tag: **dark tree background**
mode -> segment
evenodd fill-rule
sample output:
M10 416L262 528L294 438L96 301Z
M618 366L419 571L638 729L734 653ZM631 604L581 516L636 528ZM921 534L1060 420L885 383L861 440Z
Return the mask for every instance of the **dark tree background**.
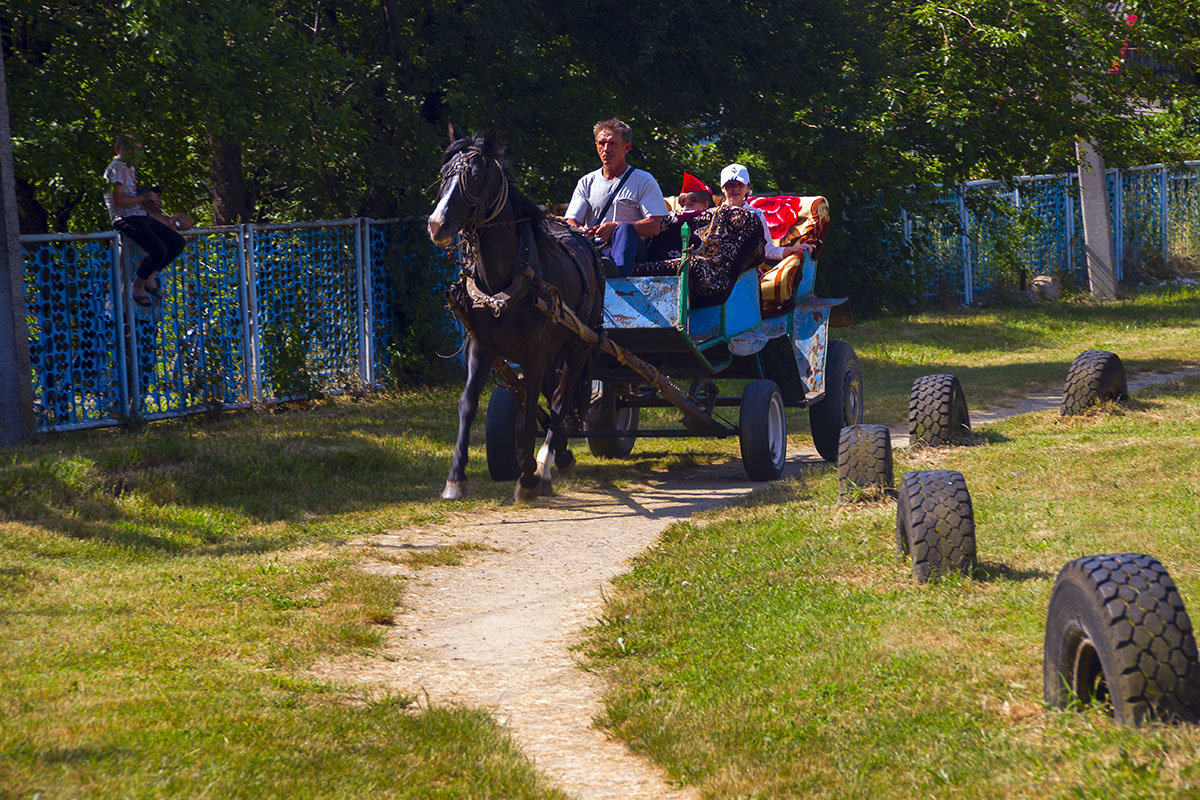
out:
M1171 160L1200 153L1200 103L1194 80L1200 56L1195 0L1113 3L1067 0L842 0L646 2L515 0L505 3L433 0L268 0L246 4L210 4L186 0L66 1L0 0L0 31L7 65L23 232L104 230L101 174L117 132L132 131L148 146L142 181L164 186L164 204L211 223L427 213L448 119L470 128L495 123L504 131L513 167L527 193L545 203L565 202L578 175L596 165L590 130L596 120L619 115L635 127L635 163L653 171L670 194L686 169L714 183L720 166L735 157L751 165L758 189L825 194L841 220L846 210L887 201L889 188L1072 169L1076 137L1100 141L1112 165ZM844 231L832 253L853 275L864 259ZM1128 60L1117 70L1123 47L1156 57L1159 69Z

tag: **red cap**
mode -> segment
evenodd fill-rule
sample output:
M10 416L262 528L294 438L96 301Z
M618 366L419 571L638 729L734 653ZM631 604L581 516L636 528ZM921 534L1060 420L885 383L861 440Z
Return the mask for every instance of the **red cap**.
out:
M684 194L696 191L704 191L712 194L710 187L696 177L685 171L680 194Z

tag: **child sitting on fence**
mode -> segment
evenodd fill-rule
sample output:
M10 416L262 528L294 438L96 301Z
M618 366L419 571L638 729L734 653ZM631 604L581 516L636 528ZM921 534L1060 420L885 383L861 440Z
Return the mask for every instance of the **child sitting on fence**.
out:
M128 134L119 134L115 141L115 156L104 171L104 179L113 186L105 196L107 210L114 229L136 243L146 254L138 266L133 284L133 300L138 306L151 307L155 299L163 298L157 274L172 262L183 250L185 241L178 231L191 227L191 220L184 215L165 216L160 208L157 187L138 190L136 168L141 159L142 147L137 139Z

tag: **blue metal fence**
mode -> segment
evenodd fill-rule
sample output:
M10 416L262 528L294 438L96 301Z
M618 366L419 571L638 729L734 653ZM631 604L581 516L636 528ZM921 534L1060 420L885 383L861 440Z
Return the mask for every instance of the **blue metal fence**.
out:
M412 365L411 330L454 323L443 313L440 292L456 271L449 257L430 245L422 224L399 220L354 219L281 225L246 225L190 231L183 255L161 276L165 299L150 312L132 303L131 284L137 249L115 234L21 236L37 428L44 431L113 425L134 418L151 419L379 387ZM912 269L926 301L969 303L981 292L1011 280L1004 272L1016 264L1032 275L1057 275L1087 286L1076 175L1026 177L1009 184L980 180L907 206L887 240L894 245L903 240L914 255ZM1137 259L1200 254L1200 161L1178 166L1157 165L1108 172L1118 276Z
M1052 275L1068 279L1085 290L1088 285L1077 174L1026 177L1007 184L994 181L974 181L956 189L944 191L931 200L905 204L897 231L914 256L913 268L925 302L952 300L967 305L980 293L1005 283L1004 271L1018 265L1029 276ZM1181 165L1153 165L1107 172L1117 278L1123 280L1126 269L1155 259L1165 263L1175 256L1200 254L1200 162L1186 162Z
M423 236L414 235L412 221L355 219L284 225L245 225L189 231L185 251L160 277L164 299L150 311L132 303L132 275L141 251L117 234L21 236L37 428L43 432L119 424L132 418L157 419L216 409L231 409L301 397L380 387L389 380L389 353L398 334L394 286L408 262L421 258L437 266L424 274L444 286L452 273L452 262ZM442 307L438 285L423 287L423 302Z

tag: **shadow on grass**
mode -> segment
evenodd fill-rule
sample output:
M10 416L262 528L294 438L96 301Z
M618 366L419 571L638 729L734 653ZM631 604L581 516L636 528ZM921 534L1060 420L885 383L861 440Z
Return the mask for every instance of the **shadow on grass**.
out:
M112 746L104 747L56 747L41 751L38 755L39 759L51 764L66 766L89 765L94 765L110 759L120 758L128 755L129 751L124 748Z
M893 424L906 419L912 383L918 378L927 375L945 373L955 375L960 381L969 406L975 408L1000 406L1029 397L1061 395L1071 360L1028 362L982 366L971 366L940 364L900 365L894 362L865 355L860 357L866 390L866 410L869 420ZM1147 372L1176 372L1194 366L1194 362L1177 359L1129 359L1121 356L1129 376ZM1137 392L1142 395L1148 389L1142 389Z
M1051 573L1037 569L1022 570L1014 568L1002 562L982 561L977 565L972 577L977 581L986 583L1001 582L1024 582L1038 580L1050 579L1054 577Z

